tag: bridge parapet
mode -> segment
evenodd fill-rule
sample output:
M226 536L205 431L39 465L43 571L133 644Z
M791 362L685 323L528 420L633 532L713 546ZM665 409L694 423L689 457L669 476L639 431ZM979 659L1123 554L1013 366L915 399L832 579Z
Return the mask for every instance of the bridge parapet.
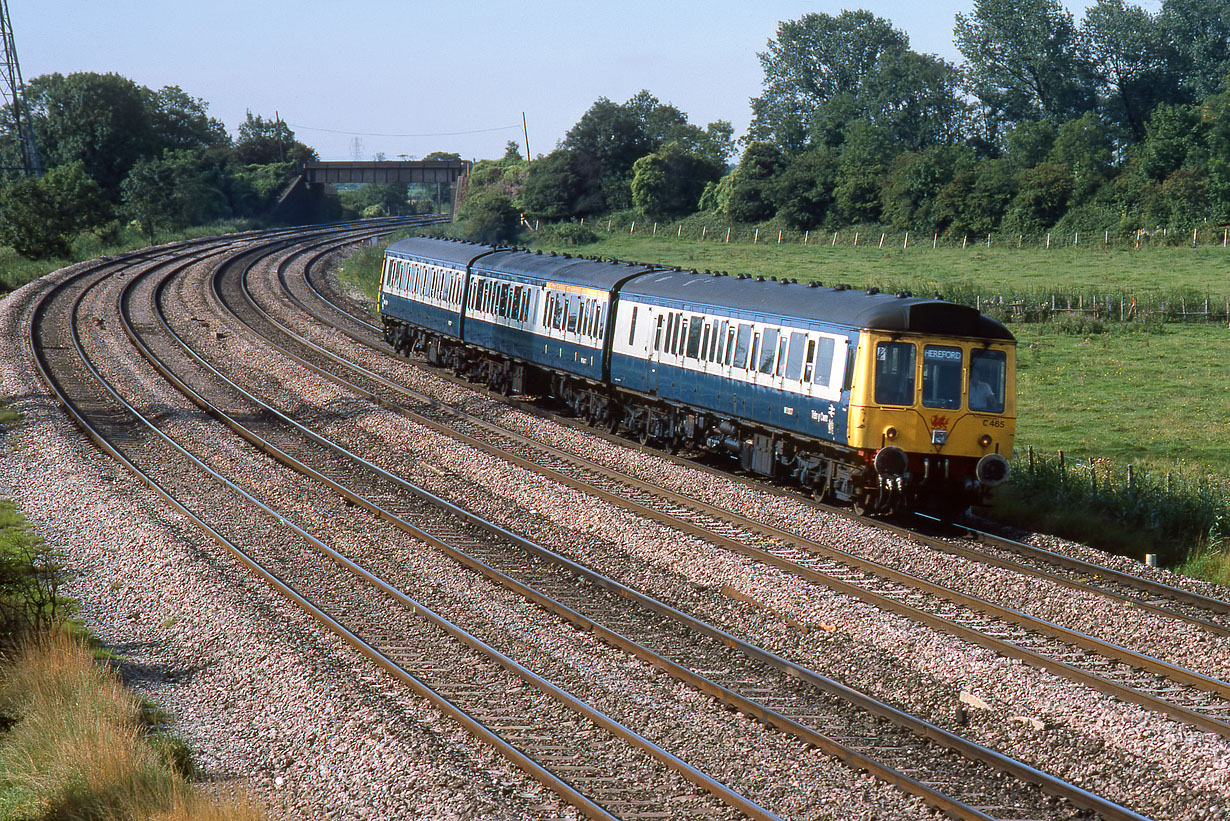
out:
M472 165L469 161L428 160L424 161L352 161L308 162L303 165L302 172L305 182L310 184L383 183L441 183L450 184L467 175Z

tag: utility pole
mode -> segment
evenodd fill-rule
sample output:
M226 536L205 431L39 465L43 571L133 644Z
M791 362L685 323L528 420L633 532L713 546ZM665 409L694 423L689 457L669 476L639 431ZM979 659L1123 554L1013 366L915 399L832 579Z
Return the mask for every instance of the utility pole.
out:
M0 67L0 91L4 94L5 102L9 105L14 126L14 135L18 141L24 174L28 176L41 177L42 171L26 102L24 86L17 55L7 0L0 0L0 37L3 41L3 63Z

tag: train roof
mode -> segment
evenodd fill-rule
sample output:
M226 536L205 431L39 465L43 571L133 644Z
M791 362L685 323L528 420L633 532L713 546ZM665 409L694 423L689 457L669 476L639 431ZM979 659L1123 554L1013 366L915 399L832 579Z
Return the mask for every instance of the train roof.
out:
M678 304L695 308L717 305L728 307L733 312L776 316L856 328L865 328L888 332L911 332L1011 340L1015 338L1005 326L972 307L937 299L856 290L843 286L830 287L796 283L785 280L706 274L676 270L657 270L636 278L620 289L623 297L637 297L653 302Z
M621 281L653 270L653 266L637 263L619 263L538 251L508 250L494 253L476 262L475 267L479 271L487 269L538 282L550 282L609 291L615 288Z
M394 242L388 246L387 252L397 255L410 256L454 264L463 269L480 256L494 250L493 246L456 240L427 237L414 237Z

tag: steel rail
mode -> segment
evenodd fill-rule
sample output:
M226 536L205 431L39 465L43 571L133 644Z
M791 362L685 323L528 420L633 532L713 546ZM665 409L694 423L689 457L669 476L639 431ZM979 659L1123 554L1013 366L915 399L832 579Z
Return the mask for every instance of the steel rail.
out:
M498 451L501 458L617 505L629 507L668 526L680 529L801 577L1037 667L1078 682L1104 694L1150 709L1207 731L1230 737L1230 723L1132 688L1072 665L941 617L722 534L612 493L430 420L323 369L267 338L268 342L303 365L369 399L413 416L415 420L481 449ZM534 441L532 446L609 478L650 492L672 504L702 512L769 538L786 542L893 583L903 585L1163 677L1229 699L1230 684L1018 611L934 584L842 550L695 499L625 477L591 461ZM343 366L401 393L415 393L335 354L297 334L262 309L249 294L249 302L269 321L289 336ZM448 410L486 428L490 424L462 411ZM522 441L530 440L502 430L499 435ZM426 398L435 407L448 408L440 402Z
M568 693L408 596L384 580L366 570L315 538L287 522L317 549L338 564L422 616L445 632L484 655L565 706L630 744L750 818L774 821L778 816L763 808L622 724ZM612 817L604 809L490 731L482 728L474 734L490 743L528 773L585 813L600 818ZM120 308L125 333L149 363L187 396L224 421L227 415L197 393L170 370L144 341L131 322L126 310ZM221 481L273 516L282 517L221 476ZM200 363L213 370L190 350L159 315L163 329ZM421 694L435 702L448 700L430 690L427 685L414 678L416 691L421 687L425 689ZM136 284L136 280L127 284L117 299L122 301ZM465 729L472 729L473 720L460 721ZM465 714L454 706L448 713ZM404 670L398 677L414 677ZM157 288L162 289L169 280L164 280Z
M386 472L364 459L301 425L229 380L238 392L302 436L457 517L572 571L695 630L821 689L840 696L870 712L908 727L919 736L937 741L973 759L991 763L1021 779L1045 785L1047 791L1102 814L1107 818L1141 818L1136 814L1049 775L867 697L815 673L700 622L599 575L575 565L550 550L522 538L422 489ZM439 542L386 509L301 462L196 394L195 402L274 458L335 490L344 497L404 529L417 538ZM227 378L193 352L183 340L179 343L194 359L221 379ZM765 720L773 713L757 703L747 711ZM470 558L468 563L487 574L499 573ZM795 724L783 716L772 722L788 730ZM215 277L214 300L225 306ZM654 660L665 669L671 669L669 662L654 654ZM577 614L581 625L596 630L592 622ZM712 685L714 694L720 697L729 692ZM620 644L635 653L636 644L627 642ZM452 547L449 555L464 556L464 552ZM564 614L566 609L556 604L552 609ZM540 602L554 604L544 596ZM181 386L192 396L190 387Z

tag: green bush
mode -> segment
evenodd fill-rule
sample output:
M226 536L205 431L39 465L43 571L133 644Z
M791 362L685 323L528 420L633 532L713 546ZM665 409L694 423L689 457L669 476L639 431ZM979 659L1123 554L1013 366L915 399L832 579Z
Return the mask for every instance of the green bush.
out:
M535 242L539 243L561 245L573 247L597 242L599 238L597 234L587 226L574 222L565 222L542 226L535 236Z

